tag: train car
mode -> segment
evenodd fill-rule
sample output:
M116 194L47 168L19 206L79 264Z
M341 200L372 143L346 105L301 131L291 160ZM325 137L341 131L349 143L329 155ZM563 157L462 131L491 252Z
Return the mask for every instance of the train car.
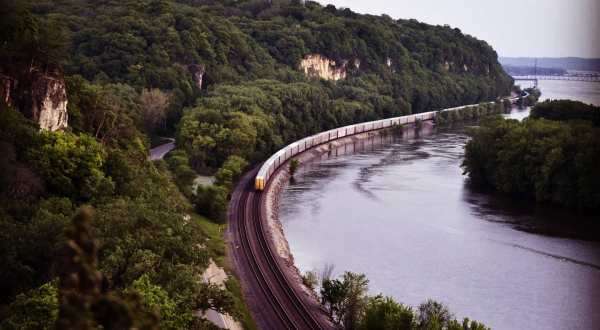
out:
M281 149L271 156L263 165L255 178L255 190L264 190L266 184L278 168L288 160L301 153L313 147L344 137L384 128L395 126L415 123L417 121L434 120L439 112L444 111L456 111L470 107L478 106L478 104L450 108L439 111L433 111L417 114L408 115L368 122L345 126L316 134L305 138L291 144ZM504 98L513 102L521 97ZM490 101L488 104L495 103Z

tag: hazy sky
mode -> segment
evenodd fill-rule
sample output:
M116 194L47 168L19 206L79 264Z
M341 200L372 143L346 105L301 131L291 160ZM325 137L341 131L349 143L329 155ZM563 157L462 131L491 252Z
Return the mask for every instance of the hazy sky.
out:
M317 0L323 4L332 4L338 7L347 7L356 12L379 15L384 13L394 18L414 18L423 22L439 25L447 24L451 26L460 28L463 32L484 40L491 44L501 56L562 57L571 56L600 58L600 0L393 0Z

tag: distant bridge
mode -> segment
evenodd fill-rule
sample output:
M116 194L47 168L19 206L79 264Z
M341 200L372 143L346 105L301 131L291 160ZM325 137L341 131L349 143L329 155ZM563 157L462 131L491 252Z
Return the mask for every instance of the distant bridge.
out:
M569 74L565 75L535 75L517 76L513 76L514 81L534 81L537 86L537 81L544 80L552 80L575 81L596 82L600 82L600 74Z

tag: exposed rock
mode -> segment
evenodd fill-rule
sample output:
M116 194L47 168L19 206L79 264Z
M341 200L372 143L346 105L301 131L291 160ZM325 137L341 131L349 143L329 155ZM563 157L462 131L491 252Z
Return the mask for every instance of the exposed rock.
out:
M11 93L11 92L15 86L13 85L15 84L14 79L11 78L5 75L0 74L0 97L6 104L10 105L12 104Z
M61 130L68 127L67 98L65 80L35 72L28 76L18 81L8 76L0 74L0 96L6 103L14 106L28 118L38 123L41 129L52 131Z
M205 72L205 67L202 65L191 65L190 64L189 69L192 75L194 81L198 89L201 89L203 85L203 76Z
M336 65L336 62L325 57L319 54L311 54L302 59L300 63L300 70L304 71L305 74L312 77L316 77L328 80L333 80L335 81L346 78L346 69L348 61L344 61L341 65Z
M446 60L443 66L444 71L448 72L450 70L451 66L451 64L447 61Z
M33 82L31 88L31 109L30 107L31 118L39 123L41 130L55 131L64 129L68 127L67 99L66 88L64 80L54 78L47 76L41 76Z
M393 63L391 58L388 57L386 60L386 65L390 68L391 68Z

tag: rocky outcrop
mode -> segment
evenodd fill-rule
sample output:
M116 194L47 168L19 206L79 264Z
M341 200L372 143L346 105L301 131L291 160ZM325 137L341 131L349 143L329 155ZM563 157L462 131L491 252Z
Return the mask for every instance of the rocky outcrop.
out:
M202 65L189 65L189 70L191 74L196 86L198 89L202 89L203 83L203 77L205 73L205 67Z
M66 88L64 80L45 76L41 76L32 83L31 90L31 118L39 123L41 130L55 131L64 129L68 127L67 98Z
M11 93L15 86L14 81L15 80L5 75L0 74L0 99L2 99L6 104L10 105L12 104Z
M68 127L67 98L65 80L42 74L34 73L25 79L16 80L5 75L0 74L0 97L8 104L14 106L28 118L38 123L42 130L56 131L64 129Z
M344 61L341 65L336 65L335 61L327 58L319 54L311 54L302 59L299 66L302 71L307 75L311 77L315 77L323 79L336 81L345 78L347 73L346 69L348 61Z

